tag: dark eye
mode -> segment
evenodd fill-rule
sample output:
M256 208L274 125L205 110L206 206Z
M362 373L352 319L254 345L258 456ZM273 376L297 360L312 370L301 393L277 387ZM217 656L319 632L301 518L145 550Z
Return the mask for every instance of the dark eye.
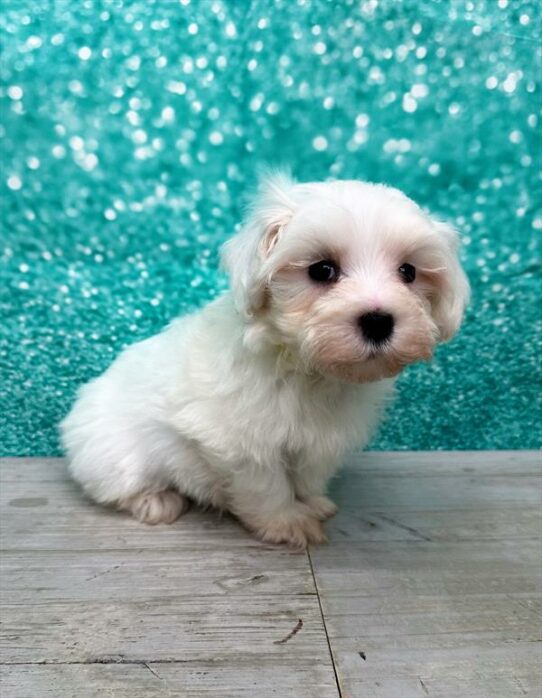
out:
M309 266L308 271L309 277L313 280L319 283L332 283L337 281L340 271L338 266L335 262L328 260L322 260Z
M402 278L405 283L411 283L415 280L416 276L416 270L414 266L408 263L405 263L400 266L398 270Z

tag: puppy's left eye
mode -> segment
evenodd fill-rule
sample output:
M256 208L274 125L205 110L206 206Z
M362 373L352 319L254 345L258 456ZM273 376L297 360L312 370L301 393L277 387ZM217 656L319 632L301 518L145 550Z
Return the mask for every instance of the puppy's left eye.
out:
M311 279L319 283L332 283L338 280L340 270L337 264L330 260L323 260L313 264L308 267L308 274Z
M416 270L414 266L408 263L404 263L399 267L398 271L402 278L405 283L411 283L415 280L416 276Z

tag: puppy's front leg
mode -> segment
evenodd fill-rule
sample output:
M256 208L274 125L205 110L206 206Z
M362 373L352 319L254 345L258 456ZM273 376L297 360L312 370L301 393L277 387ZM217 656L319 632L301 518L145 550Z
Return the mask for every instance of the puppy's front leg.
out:
M302 457L295 465L292 471L292 478L296 497L308 506L316 518L324 520L333 516L337 511L337 506L326 494L328 480L337 469L339 464L320 463L315 459Z
M321 522L307 505L297 500L292 484L281 466L266 467L259 466L243 472L238 472L234 475L229 492L230 508L246 527L252 531L263 541L273 543L285 543L296 549L304 549L310 543L324 543L326 539Z

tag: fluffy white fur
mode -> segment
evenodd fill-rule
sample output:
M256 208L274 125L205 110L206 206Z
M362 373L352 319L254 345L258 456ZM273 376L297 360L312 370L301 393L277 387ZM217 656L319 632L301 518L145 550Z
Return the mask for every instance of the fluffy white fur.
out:
M459 327L469 287L457 259L457 234L447 225L433 220L401 192L384 186L352 181L298 184L279 174L263 180L243 229L224 246L223 257L233 289L195 314L178 318L162 333L126 349L103 375L81 388L75 405L61 426L63 442L69 456L71 473L95 501L127 510L146 523L172 522L187 509L189 500L231 511L262 540L300 547L325 540L322 523L337 507L326 497L326 485L339 466L346 450L367 443L393 386L394 378L406 364L430 358L438 341L449 339ZM363 338L357 319L366 312L391 312L395 322L391 339L377 346ZM341 268L339 280L330 284L317 283L308 276L308 266L324 259L333 259ZM416 267L415 282L407 284L397 270L405 261Z

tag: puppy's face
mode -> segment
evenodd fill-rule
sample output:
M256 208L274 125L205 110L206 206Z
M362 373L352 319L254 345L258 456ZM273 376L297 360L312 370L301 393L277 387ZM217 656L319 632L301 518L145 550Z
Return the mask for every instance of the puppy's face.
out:
M469 287L456 258L456 235L448 226L432 220L398 190L353 181L297 185L282 180L269 182L246 228L226 247L226 259L231 271L238 302L249 318L252 329L269 342L288 347L306 369L353 382L365 382L395 375L405 366L413 362L430 358L437 342L451 337L459 326Z

